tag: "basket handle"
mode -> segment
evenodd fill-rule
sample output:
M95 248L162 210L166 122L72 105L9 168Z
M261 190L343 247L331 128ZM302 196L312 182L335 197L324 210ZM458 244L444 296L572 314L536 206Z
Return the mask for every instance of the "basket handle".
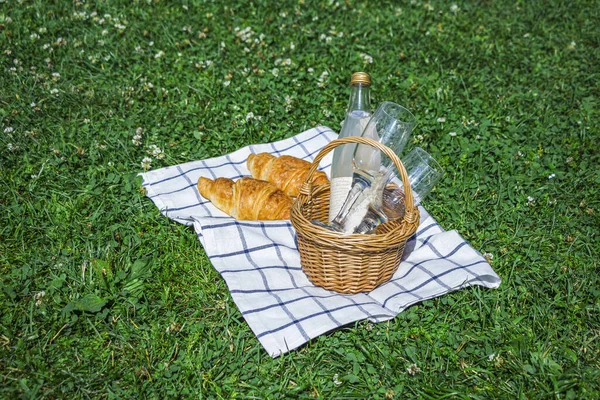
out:
M310 198L312 191L312 178L318 167L321 161L330 151L339 146L352 143L368 145L378 149L391 159L397 168L404 187L405 199L405 213L404 220L410 223L414 223L419 217L418 211L414 205L414 201L408 175L404 166L398 156L388 147L373 139L364 137L352 136L336 139L330 142L321 149L310 166L306 180L301 187L298 197L303 196Z

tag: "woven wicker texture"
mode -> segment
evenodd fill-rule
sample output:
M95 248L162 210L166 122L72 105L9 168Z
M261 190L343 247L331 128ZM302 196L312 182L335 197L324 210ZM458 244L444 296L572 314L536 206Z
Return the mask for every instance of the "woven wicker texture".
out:
M370 291L389 280L398 268L406 242L416 231L419 224L419 213L413 202L412 192L406 171L399 158L391 149L372 139L360 137L349 137L333 140L320 151L311 166L307 179L291 209L291 222L296 230L302 268L312 283L323 288L346 294L351 294ZM311 223L312 219L327 223L329 210L329 185L311 187L311 178L324 156L336 147L348 143L366 144L378 149L391 159L397 168L404 186L405 200L405 214L402 220L391 221L379 226L376 234L340 234Z

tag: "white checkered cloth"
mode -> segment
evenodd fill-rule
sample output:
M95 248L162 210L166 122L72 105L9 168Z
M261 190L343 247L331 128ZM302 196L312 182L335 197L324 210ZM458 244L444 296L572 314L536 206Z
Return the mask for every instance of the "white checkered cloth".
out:
M210 261L225 281L238 308L266 351L274 358L300 346L319 335L359 320L367 319L375 323L390 320L411 305L472 285L497 288L501 280L480 253L472 248L456 231L446 231L420 206L421 222L416 234L407 242L402 263L390 281L368 293L352 295L343 295L314 286L302 271L293 227L289 221L238 221L221 212L199 194L196 184L200 175L211 178L224 177L235 179L250 175L245 163L250 153L270 152L275 155L287 154L312 161L320 149L338 136L331 129L320 126L301 133L294 137L273 143L252 145L223 156L164 168L141 174L148 196L165 216L183 224L192 225ZM330 170L331 156L329 152L319 167L326 172Z

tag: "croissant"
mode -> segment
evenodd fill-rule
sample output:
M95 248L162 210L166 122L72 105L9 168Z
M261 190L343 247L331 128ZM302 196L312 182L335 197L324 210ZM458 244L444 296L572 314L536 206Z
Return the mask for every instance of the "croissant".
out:
M196 184L201 195L222 211L239 220L278 220L290 218L290 210L293 200L273 184L268 182L247 177L240 178L236 181L226 178L217 178L213 180L201 176Z
M311 163L307 161L288 155L284 155L277 157L268 153L260 153L258 154L250 154L247 161L247 165L252 177L271 182L288 195L294 197L298 195L302 185L306 180ZM312 184L315 185L329 184L329 181L325 173L321 171L316 171L312 177Z

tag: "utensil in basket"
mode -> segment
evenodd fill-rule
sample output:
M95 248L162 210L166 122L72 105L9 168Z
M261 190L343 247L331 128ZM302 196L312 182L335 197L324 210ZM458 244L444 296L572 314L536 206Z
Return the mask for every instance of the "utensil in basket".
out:
M361 137L348 137L334 140L321 149L310 167L307 177L291 210L291 221L297 233L297 242L300 255L302 268L312 283L323 288L341 293L350 294L370 291L389 280L397 269L400 263L406 242L416 231L419 223L419 212L414 203L412 192L406 170L398 157L391 149L372 139ZM329 213L329 185L312 186L311 179L323 158L336 147L347 143L354 143L368 145L378 149L391 159L397 168L404 187L405 199L405 210L403 219L386 222L377 227L376 234L371 235L359 234L343 234L329 230L321 226L311 223L313 219L327 224Z

